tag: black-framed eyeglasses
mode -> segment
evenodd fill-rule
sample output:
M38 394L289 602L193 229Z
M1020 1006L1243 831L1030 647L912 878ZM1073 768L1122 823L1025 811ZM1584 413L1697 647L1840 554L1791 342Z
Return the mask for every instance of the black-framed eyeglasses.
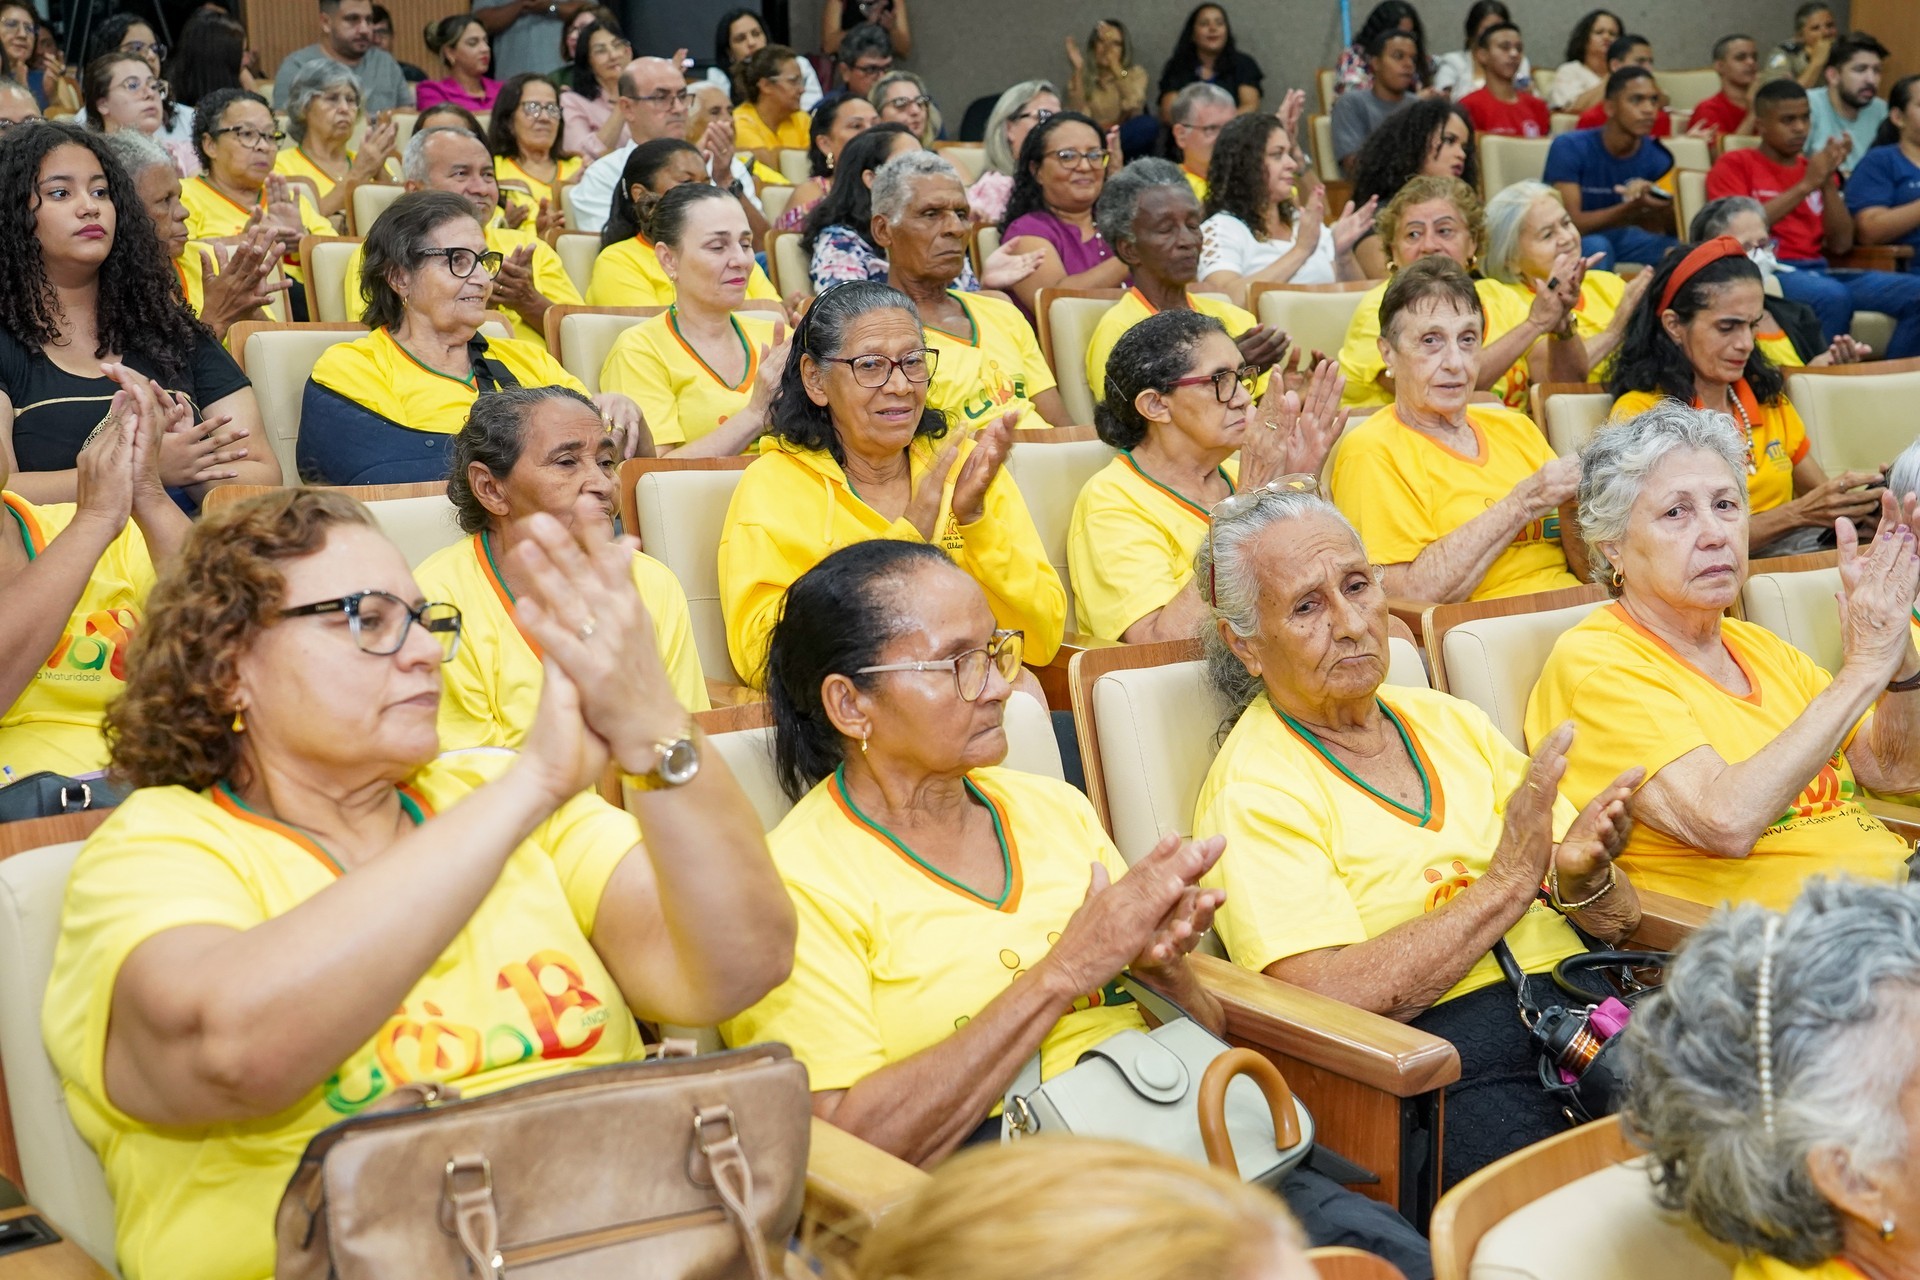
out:
M684 89L679 91L660 90L648 95L622 95L626 100L645 103L657 109L663 109L677 100L681 105L690 107L696 99L697 95L694 90Z
M280 610L282 619L345 613L353 639L360 650L373 656L391 656L405 644L409 628L416 623L443 646L442 662L450 661L457 651L462 627L461 611L450 603L426 602L414 607L388 592L368 589L341 597Z
M881 104L882 108L903 109L911 107L927 108L933 102L929 96L923 94L914 97L890 99Z
M815 357L823 363L840 363L848 366L857 385L869 389L879 389L889 382L896 368L912 383L923 384L930 382L937 368L939 352L932 349L921 349L909 352L897 360L883 354L876 353L850 357Z
M1212 383L1215 399L1222 404L1231 403L1236 383L1246 389L1250 396L1261 373L1260 369L1249 364L1236 369L1230 368L1220 370L1208 375L1198 375L1172 381L1168 387L1173 388Z
M423 249L417 252L420 258L438 257L445 258L449 272L460 279L468 279L477 266L485 270L489 276L497 276L505 256L498 251L489 250L479 253L464 247L444 248Z
M891 61L883 63L856 63L849 66L850 71L865 75L881 75L891 70L893 65Z
M1104 149L1081 151L1070 149L1059 149L1047 153L1064 168L1071 170L1084 165L1095 168L1106 168L1110 161L1110 154Z
M963 701L974 702L984 693L990 668L997 671L1010 684L1021 669L1024 644L1024 631L995 629L987 646L968 650L947 659L874 665L858 668L854 674L949 671L954 675L956 691Z
M1318 477L1305 473L1294 473L1282 476L1259 487L1235 493L1209 508L1208 549L1207 557L1209 570L1208 603L1217 609L1217 568L1213 537L1214 530L1221 519L1231 519L1252 509L1267 495L1278 493L1319 493Z
M131 95L137 95L149 91L162 98L166 97L170 86L166 80L154 78L129 77L117 82L117 87Z
M276 149L286 140L287 134L278 130L266 133L249 126L228 126L209 130L209 136L216 138L225 135L230 135L245 148L252 149L259 147L263 143L269 143Z
M1058 113L1051 109L1038 108L1031 110L1024 110L1014 113L1009 119L1009 123L1031 119L1037 124L1044 123Z
M557 103L534 101L523 101L519 107L520 114L529 118L536 119L544 117L555 119L561 118L563 113L561 106Z

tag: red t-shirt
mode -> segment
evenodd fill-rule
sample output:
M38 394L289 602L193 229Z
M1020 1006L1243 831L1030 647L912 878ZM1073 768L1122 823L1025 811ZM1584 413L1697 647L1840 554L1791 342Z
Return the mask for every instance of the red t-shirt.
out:
M1546 138L1550 132L1550 112L1546 102L1531 94L1522 92L1513 103L1502 102L1484 87L1459 98L1459 105L1468 115L1478 133L1530 138Z
M1723 92L1708 97L1696 105L1690 118L1689 129L1693 129L1703 122L1710 123L1718 135L1735 133L1743 121L1747 118L1748 110L1732 102Z
M1602 127L1607 123L1606 104L1604 99L1581 114L1575 126L1579 129L1586 129ZM1662 108L1658 113L1650 136L1658 138L1672 136L1672 117Z
M1774 164L1757 147L1727 151L1713 165L1707 176L1707 194L1710 200L1730 196L1748 196L1765 203L1779 196L1803 179L1807 165L1806 157L1798 155L1788 167ZM1786 215L1773 224L1771 229L1778 242L1778 257L1784 261L1804 261L1823 257L1823 192L1816 190Z

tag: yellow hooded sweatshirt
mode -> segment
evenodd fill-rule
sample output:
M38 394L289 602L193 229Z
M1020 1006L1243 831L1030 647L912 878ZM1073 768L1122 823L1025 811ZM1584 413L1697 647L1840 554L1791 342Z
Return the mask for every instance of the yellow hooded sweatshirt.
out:
M826 450L806 450L770 440L763 455L746 469L732 499L717 551L720 597L732 662L743 681L760 688L769 635L787 586L831 552L860 541L877 538L925 542L919 530L905 517L889 522L858 496L840 465ZM1025 660L1040 666L1052 660L1062 641L1066 612L1065 593L1014 480L1003 469L987 489L982 518L970 525L957 524L950 509L953 488L973 441L968 438L947 478L938 524L940 546L980 584L1000 627L1025 631ZM920 437L910 447L910 477L916 486L946 444Z

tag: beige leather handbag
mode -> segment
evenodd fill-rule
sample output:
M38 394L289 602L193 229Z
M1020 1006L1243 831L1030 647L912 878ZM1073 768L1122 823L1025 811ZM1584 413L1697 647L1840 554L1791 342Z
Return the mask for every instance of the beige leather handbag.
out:
M806 1070L783 1045L768 1044L699 1056L677 1056L577 1071L472 1099L365 1115L331 1126L310 1141L277 1212L277 1280L386 1280L393 1277L527 1277L550 1280L635 1276L672 1280L776 1274L768 1255L785 1247L801 1215L809 1141L810 1099Z

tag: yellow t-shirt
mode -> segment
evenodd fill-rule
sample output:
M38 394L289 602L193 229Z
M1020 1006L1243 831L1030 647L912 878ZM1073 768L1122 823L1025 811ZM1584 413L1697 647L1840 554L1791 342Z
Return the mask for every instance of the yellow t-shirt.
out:
M273 1273L275 1208L306 1144L322 1128L363 1111L402 1083L454 1080L468 1097L580 1068L638 1059L643 1047L624 997L589 940L604 888L641 837L635 819L586 792L563 806L515 850L473 917L369 1040L299 1102L272 1117L185 1128L151 1126L121 1113L106 1096L104 1056L113 991L122 962L143 942L175 927L212 925L244 932L290 912L331 886L340 874L324 849L301 832L249 810L222 786L203 793L165 786L136 791L87 842L72 872L41 1026L74 1122L102 1160L116 1209L118 1261L128 1280L190 1274L202 1280L264 1280ZM501 772L513 759L509 752L480 752L441 757L418 772L401 793L415 820L427 820Z
M201 264L203 260L210 263L217 276L222 265L218 254L213 246L194 241L188 241L182 256L173 260L174 271L181 284L184 300L197 317L203 312L205 304L205 286Z
M788 586L832 551L871 538L925 541L917 527L903 516L890 522L858 496L839 465L826 450L808 451L777 442L743 472L728 509L718 549L719 588L731 659L744 682L759 686L769 634ZM946 480L936 527L938 544L982 587L999 627L1023 630L1025 661L1038 666L1052 661L1064 635L1066 595L1015 482L1003 469L987 489L981 520L961 526L951 512L952 491L974 442L966 439ZM910 481L917 486L946 443L921 438L914 441L909 455Z
M518 748L534 720L543 683L542 654L536 642L519 629L514 596L499 573L485 534L477 534L433 554L414 571L415 580L426 599L456 604L462 613L461 641L453 658L443 666L444 684L438 719L442 751L482 746ZM655 641L675 694L691 712L710 708L683 589L667 567L642 553L633 554L633 578L651 621Z
M216 240L240 235L255 209L264 209L266 193L264 185L257 201L251 206L243 207L209 184L203 175L184 179L181 185L181 200L187 212L187 230L191 240ZM295 192L303 227L308 234L320 236L336 236L338 232L333 223L316 209L305 192ZM283 264L289 279L304 280L290 256Z
M0 720L0 760L18 779L43 770L73 776L105 768L109 756L102 734L106 706L124 690L127 654L156 574L139 526L130 519L96 564L57 645ZM19 530L31 561L72 522L78 508L74 504L35 505L12 492L0 493L0 505Z
M1052 425L1035 410L1032 400L1057 383L1040 350L1034 331L1016 306L1000 299L948 290L969 317L971 333L949 333L930 324L924 326L928 346L939 353L937 371L929 387L927 406L945 412L953 426L979 426L1010 411L1020 411L1019 428L1044 429Z
M534 287L553 305L581 304L582 298L555 250L531 230L490 225L484 228L484 239L489 249L508 255L528 244L533 246L531 265ZM364 253L364 243L355 247L348 261L343 279L345 314L356 321L363 315L365 305L361 291L361 275ZM514 338L545 346L545 339L541 331L533 328L516 310L494 303L490 303L512 320Z
M1483 513L1556 456L1542 433L1528 418L1496 406L1471 403L1465 412L1478 440L1478 457L1470 458L1402 423L1394 406L1387 406L1347 433L1335 454L1330 477L1330 497L1356 526L1371 559L1382 564L1410 563L1427 547ZM1469 598L1480 600L1577 586L1560 543L1560 522L1556 512L1530 522L1494 561Z
M1692 666L1615 604L1595 611L1559 638L1530 697L1526 719L1528 741L1537 742L1563 720L1577 723L1562 789L1575 803L1583 804L1629 767L1643 765L1650 776L1699 746L1710 747L1731 764L1747 760L1791 725L1832 678L1800 651L1756 625L1728 618L1721 621L1722 640L1747 677L1752 692L1737 696ZM1816 874L1849 874L1868 880L1905 882L1908 848L1864 809L1842 746L1742 859L1711 856L1645 824L1635 823L1619 864L1640 887L1715 906L1725 901L1755 901L1779 910L1790 904L1805 879Z
M1196 199L1204 208L1210 189L1210 185L1206 176L1201 174L1197 174L1183 165L1181 169L1181 174L1193 192Z
M391 421L414 430L454 434L462 428L478 392L473 378L459 379L422 365L382 327L352 342L333 344L322 353L311 374L314 381L364 406ZM487 338L486 354L506 367L522 386L562 385L584 393L586 388L540 345L515 339Z
M1411 812L1363 783L1260 695L1241 716L1212 765L1197 799L1194 836L1226 835L1226 851L1203 883L1227 891L1215 925L1234 962L1254 972L1293 955L1364 942L1439 907L1487 872L1503 832L1505 805L1526 776L1529 762L1473 704L1433 690L1384 685L1377 694L1405 740L1429 794L1424 811ZM1505 936L1525 972L1539 972L1585 948L1562 916L1536 899ZM1442 998L1442 1002L1502 981L1499 965L1489 951ZM1572 804L1556 799L1553 828L1558 839L1576 817Z
M795 111L776 127L769 125L755 106L749 103L734 107L732 114L735 131L735 147L743 151L792 149L805 150L810 146L810 117L806 111Z
M525 197L510 189L503 190L503 202L508 200L527 205L527 217L532 220L537 214L539 200L547 199L550 210L558 211L562 209L559 187L578 178L583 168L581 157L571 157L558 161L554 182L549 184L532 175L511 157L498 156L494 158L496 176L499 181L517 181L527 185L529 195ZM533 226L530 220L522 225L532 232Z
M845 1090L884 1066L902 1061L948 1038L1047 953L1087 893L1091 863L1099 861L1117 882L1127 870L1084 796L1060 781L1005 768L984 768L968 774L975 800L990 807L1003 842L1005 884L993 897L943 877L855 808L835 774L814 787L768 836L768 845L798 909L799 928L792 976L757 1005L720 1027L728 1045L783 1041L806 1066L813 1091ZM1086 1050L1118 1032L1145 1026L1130 997L1111 984L1082 998L1056 1024L1041 1046L1043 1078L1070 1068Z
M1612 322L1623 298L1626 281L1611 271L1590 270L1585 276L1579 301L1573 311L1574 333L1584 341L1590 341L1605 331ZM1614 359L1611 352L1607 359L1590 369L1587 381L1591 383L1604 383L1610 375ZM1502 287L1510 291L1523 306L1530 309L1535 297L1533 290L1524 284L1503 284Z
M627 394L640 405L656 447L667 448L702 438L750 404L761 369L761 351L772 346L774 319L761 313L735 313L732 325L748 359L738 384L727 384L681 336L675 313L670 310L630 326L616 338L606 357L600 378L603 391Z
M1747 433L1748 459L1748 485L1750 512L1757 513L1779 507L1794 498L1793 467L1810 452L1810 444L1796 409L1784 394L1773 404L1761 406L1744 378L1733 388L1751 426ZM1656 391L1633 391L1618 397L1612 407L1610 420L1618 421L1635 416L1656 404L1663 397Z
M1380 334L1380 308L1388 282L1382 282L1363 296L1357 306L1339 354L1340 369L1347 379L1342 403L1350 408L1388 405L1394 397L1379 381L1387 366L1377 347ZM1483 277L1474 281L1485 315L1484 343L1493 341L1525 322L1530 304L1518 290ZM1489 388L1509 409L1526 410L1531 369L1525 355Z
M1069 581L1073 584L1077 631L1117 642L1129 626L1171 602L1192 577L1194 558L1210 526L1208 510L1146 475L1125 451L1087 481L1076 500L1068 534ZM1220 468L1231 489L1238 481L1238 458L1229 460Z
M299 146L283 148L276 154L273 172L285 177L303 178L313 182L321 196L327 195L338 183L337 179L313 162ZM391 180L397 175L397 167L391 158L383 167L382 180ZM358 156L356 152L347 150L345 155L350 166Z
M676 288L657 258L652 242L638 235L602 249L595 259L585 302L592 306L668 306L676 300ZM763 270L756 263L749 271L746 295L748 299L778 301L781 297Z
M1740 1261L1732 1275L1731 1280L1865 1280L1865 1274L1839 1258L1832 1258L1809 1269L1802 1269L1777 1259L1763 1256L1750 1256Z
M1776 328L1769 332L1763 332L1756 335L1756 344L1762 352L1776 366L1782 368L1803 367L1805 363L1785 331Z
M1090 339L1086 358L1089 381L1095 402L1099 403L1105 399L1105 374L1111 352L1121 337L1142 320L1158 310L1142 296L1137 288L1131 286L1122 298L1101 317ZM1257 319L1250 313L1232 304L1211 297L1189 294L1188 303L1193 310L1215 317L1222 323L1229 337L1237 338L1258 325ZM1264 394L1268 377L1264 373L1256 384L1254 396Z

